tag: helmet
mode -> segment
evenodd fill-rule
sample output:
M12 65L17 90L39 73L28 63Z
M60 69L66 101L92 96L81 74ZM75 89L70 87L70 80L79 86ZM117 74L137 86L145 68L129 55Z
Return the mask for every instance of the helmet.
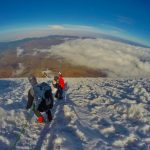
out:
M31 84L32 85L36 85L37 84L37 80L35 76L34 75L30 75L28 78L28 79Z

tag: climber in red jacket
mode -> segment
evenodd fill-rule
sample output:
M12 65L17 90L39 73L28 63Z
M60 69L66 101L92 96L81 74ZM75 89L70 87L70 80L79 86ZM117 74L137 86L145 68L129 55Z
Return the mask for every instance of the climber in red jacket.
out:
M61 73L60 72L58 73L59 77L58 75L59 84L62 89L63 91L65 86L64 79Z
M65 87L65 85L64 78L60 72L59 71L58 76L55 76L54 79L53 83L53 87L57 89L55 96L57 99L63 99L63 91Z

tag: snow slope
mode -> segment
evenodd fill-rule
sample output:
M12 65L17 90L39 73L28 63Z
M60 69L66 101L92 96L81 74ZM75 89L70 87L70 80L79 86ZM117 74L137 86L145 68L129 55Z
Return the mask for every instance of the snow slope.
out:
M29 113L25 109L27 98L27 92L30 86L26 79L6 79L0 80L0 149L4 150L11 149L18 137L18 140L16 147L17 150L28 150L32 149L41 150L58 150L104 150L109 149L144 150L150 149L150 84L150 79L143 78L137 79L122 79L82 78L75 79L72 78L66 79L69 87L66 93L66 97L64 100L60 101L55 100L55 104L53 110L52 110L54 118L51 124L36 125L34 116L31 121L27 121L29 118ZM40 82L45 80L43 79L39 79ZM19 140L18 135L21 135Z

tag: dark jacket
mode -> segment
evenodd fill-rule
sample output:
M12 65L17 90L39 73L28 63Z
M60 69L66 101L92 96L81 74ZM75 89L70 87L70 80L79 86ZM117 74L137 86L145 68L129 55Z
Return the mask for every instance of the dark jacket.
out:
M49 90L44 93L45 94L44 97L45 98L41 97L38 99L38 103L34 101L37 101L37 94L35 94L32 88L28 91L28 100L27 104L26 109L29 109L30 108L34 105L35 109L41 112L45 111L52 108L53 106L53 100L54 102L52 92L53 91ZM38 106L35 107L35 105L36 105Z

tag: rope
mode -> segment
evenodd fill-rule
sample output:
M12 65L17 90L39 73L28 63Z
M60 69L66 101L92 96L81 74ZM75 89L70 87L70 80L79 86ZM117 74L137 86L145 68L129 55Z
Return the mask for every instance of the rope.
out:
M10 146L9 150L13 150L17 148L16 147L17 144L20 140L22 134L25 133L25 128L28 127L28 123L31 121L32 115L30 111L29 117L28 117L26 122L23 126L23 127L20 132L21 133L17 135L16 141L12 144Z

